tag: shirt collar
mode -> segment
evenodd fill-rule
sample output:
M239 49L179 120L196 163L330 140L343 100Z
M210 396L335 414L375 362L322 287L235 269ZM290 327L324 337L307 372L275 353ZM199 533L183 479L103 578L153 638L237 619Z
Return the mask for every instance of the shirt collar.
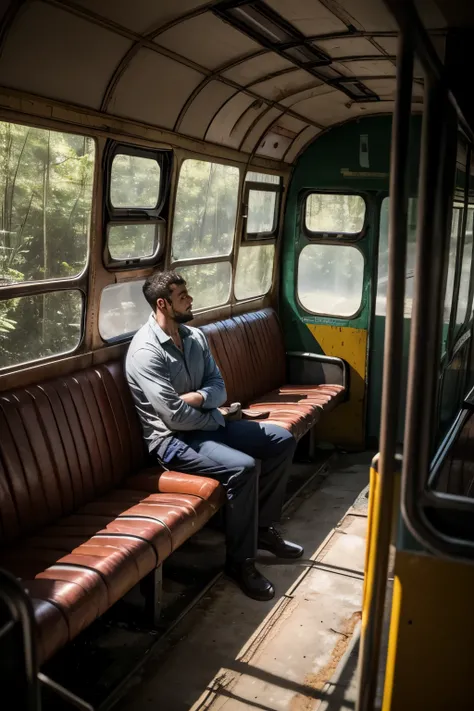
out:
M157 322L153 313L151 313L149 319L149 323L154 333L158 339L161 345L168 342L172 340L170 336L164 332ZM179 332L182 338L183 339L187 337L191 332L189 328L183 325L179 325Z

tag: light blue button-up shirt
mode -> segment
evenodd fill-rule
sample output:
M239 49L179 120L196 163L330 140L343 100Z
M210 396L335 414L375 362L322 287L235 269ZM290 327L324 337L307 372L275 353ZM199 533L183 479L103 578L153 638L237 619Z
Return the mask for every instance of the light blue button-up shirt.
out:
M156 451L159 456L163 457L170 438L181 431L198 430L215 430L225 425L224 416L217 410L226 400L226 391L224 382L204 335L199 329L181 325L179 329L183 346L183 352L176 346L170 336L163 332L152 313L147 323L135 334L128 351L126 361L126 375L140 420L149 451ZM203 397L203 403L200 409L194 408L183 401L179 395L197 390Z

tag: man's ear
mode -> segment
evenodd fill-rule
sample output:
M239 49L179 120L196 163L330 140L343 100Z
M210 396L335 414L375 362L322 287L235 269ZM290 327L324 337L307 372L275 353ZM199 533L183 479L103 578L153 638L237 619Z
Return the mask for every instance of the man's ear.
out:
M166 305L166 300L163 298L158 298L156 303L156 307L160 309L164 309Z

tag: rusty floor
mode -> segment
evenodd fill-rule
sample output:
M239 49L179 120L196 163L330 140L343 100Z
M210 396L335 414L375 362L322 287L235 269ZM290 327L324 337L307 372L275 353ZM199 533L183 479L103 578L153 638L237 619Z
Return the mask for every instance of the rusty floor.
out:
M126 696L113 708L119 711L239 711L246 709L265 711L350 711L355 708L357 638L361 609L367 504L367 498L359 493L367 487L370 455L340 455L337 464L318 488L308 492L288 514L283 525L287 535L305 545L306 558L291 564L282 564L269 556L261 557L261 568L276 585L276 599L268 604L247 599L231 582L221 579L176 627L133 680Z

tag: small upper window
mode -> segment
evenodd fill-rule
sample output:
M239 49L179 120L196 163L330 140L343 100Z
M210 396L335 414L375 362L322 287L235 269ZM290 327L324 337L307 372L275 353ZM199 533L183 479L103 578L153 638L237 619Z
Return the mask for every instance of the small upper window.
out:
M305 228L311 232L323 233L335 235L357 235L361 233L364 225L366 208L365 200L359 195L316 193L310 193L305 202Z
M110 185L110 201L114 208L123 208L156 209L159 200L161 179L161 167L155 158L119 153L114 158L112 163Z
M281 180L279 176L252 172L246 173L246 198L247 216L245 232L247 238L258 239L273 237L277 227L280 184Z
M143 259L150 259L159 253L161 249L163 241L164 223L160 222L154 223L140 223L132 224L128 223L108 224L107 242L110 258L115 261L123 261Z
M239 183L239 169L233 166L192 159L186 159L181 166L177 191L172 238L172 261L206 258L229 255L232 250L235 229Z
M83 272L87 261L92 197L95 145L94 139L78 135L0 122L0 202L1 206L0 239L0 287L22 282L59 279L77 276Z

